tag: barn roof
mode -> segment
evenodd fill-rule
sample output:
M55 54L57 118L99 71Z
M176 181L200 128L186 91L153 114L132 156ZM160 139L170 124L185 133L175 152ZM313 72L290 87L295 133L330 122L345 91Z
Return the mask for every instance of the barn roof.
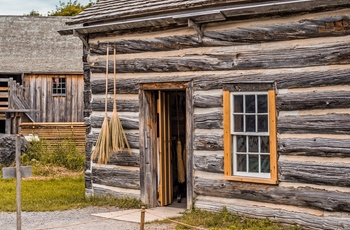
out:
M50 72L61 73L73 73L82 72L83 69L81 60L82 54L82 44L79 38L71 36L60 36L56 30L69 27L65 24L70 18L64 17L45 17L23 16L0 16L0 73L10 73L39 72L46 73Z

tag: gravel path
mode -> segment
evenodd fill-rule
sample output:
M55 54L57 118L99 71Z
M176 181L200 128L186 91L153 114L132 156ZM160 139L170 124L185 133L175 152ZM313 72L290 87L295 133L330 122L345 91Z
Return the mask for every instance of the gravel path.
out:
M89 207L82 209L64 211L44 212L22 212L22 230L45 230L49 229L60 230L129 230L140 229L140 225L138 223L134 223L109 219L93 216L91 214L110 212L118 211L118 208ZM0 212L0 230L16 230L16 213L8 213ZM173 229L175 228L173 224L161 224L149 223L151 224L146 224L145 229L154 230L152 229L161 230Z

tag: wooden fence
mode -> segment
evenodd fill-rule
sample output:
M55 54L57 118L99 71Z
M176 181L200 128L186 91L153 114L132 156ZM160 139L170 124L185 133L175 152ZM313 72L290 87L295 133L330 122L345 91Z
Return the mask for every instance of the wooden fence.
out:
M85 153L86 133L86 125L82 122L71 122L43 123L45 122L35 123L29 122L27 123L23 123L19 126L21 126L21 134L25 136L33 135L37 135L41 139L43 139L50 142L51 145L54 145L58 143L58 141L68 138L71 138L75 142L77 147L80 152Z

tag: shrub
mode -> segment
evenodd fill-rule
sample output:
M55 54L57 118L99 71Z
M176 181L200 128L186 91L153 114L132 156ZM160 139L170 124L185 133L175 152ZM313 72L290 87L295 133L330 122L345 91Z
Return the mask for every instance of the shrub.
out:
M41 139L38 141L33 141L28 143L27 149L23 155L22 153L22 165L47 165L64 167L71 170L79 171L83 169L85 159L84 154L78 151L75 143L72 138L65 138L56 140L55 144L51 144L51 143L45 140Z

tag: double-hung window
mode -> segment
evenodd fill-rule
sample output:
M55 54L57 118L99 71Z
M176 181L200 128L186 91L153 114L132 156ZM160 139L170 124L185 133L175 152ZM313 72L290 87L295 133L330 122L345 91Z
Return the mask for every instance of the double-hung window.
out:
M237 84L235 85L227 85L224 90L224 146L225 158L224 163L225 179L241 181L275 184L277 183L276 129L275 92L273 88L273 84L265 84L261 85L253 84Z

